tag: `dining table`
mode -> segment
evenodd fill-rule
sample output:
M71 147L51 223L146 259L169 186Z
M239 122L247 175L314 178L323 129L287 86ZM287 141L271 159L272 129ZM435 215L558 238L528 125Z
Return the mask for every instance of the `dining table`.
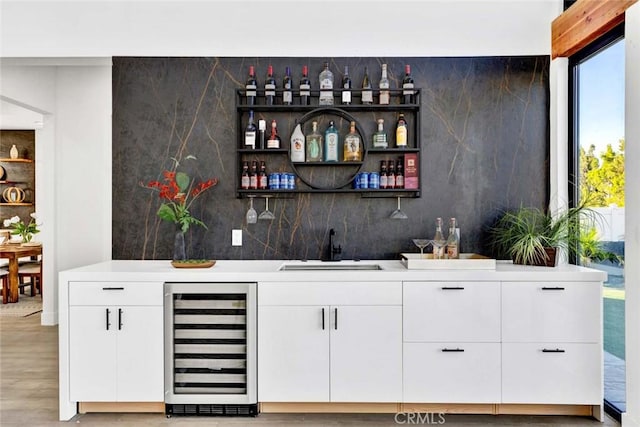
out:
M20 258L29 257L36 257L42 255L42 243L29 243L18 243L20 244L10 243L0 244L0 259L5 258L9 260L9 272L8 276L9 284L9 292L3 292L3 304L19 302L19 278L18 274L19 268L19 262Z

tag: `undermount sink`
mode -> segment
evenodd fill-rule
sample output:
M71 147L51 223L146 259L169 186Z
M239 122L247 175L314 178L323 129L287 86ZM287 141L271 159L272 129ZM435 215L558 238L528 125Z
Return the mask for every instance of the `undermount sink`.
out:
M319 270L323 271L342 270L384 270L379 264L368 262L348 260L336 261L320 261L316 260L314 261L289 261L284 263L279 267L279 271L304 271Z

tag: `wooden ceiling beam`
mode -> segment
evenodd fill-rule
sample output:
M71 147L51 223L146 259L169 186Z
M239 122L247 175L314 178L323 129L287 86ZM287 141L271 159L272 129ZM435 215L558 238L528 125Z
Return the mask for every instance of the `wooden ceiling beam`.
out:
M569 57L619 24L624 21L624 14L627 8L639 0L579 0L552 22L552 59L558 57Z

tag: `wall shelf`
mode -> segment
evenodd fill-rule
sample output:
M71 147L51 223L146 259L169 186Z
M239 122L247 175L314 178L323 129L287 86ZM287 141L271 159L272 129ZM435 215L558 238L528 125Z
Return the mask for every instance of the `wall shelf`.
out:
M8 158L0 158L0 162L9 162L28 163L33 163L33 160L31 159L26 159L20 158L16 159Z

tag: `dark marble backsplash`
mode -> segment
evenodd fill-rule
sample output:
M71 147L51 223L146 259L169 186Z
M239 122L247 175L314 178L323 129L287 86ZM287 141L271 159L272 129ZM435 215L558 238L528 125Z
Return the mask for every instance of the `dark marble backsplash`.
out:
M238 142L236 127L235 90L242 88L250 65L255 65L259 84L263 84L268 64L273 64L279 88L286 65L291 67L296 90L303 65L308 64L313 87L317 90L317 77L326 58L113 58L113 259L170 259L175 226L157 218L158 196L142 185L161 178L161 171L172 168L172 158L182 159L189 172L203 179L216 176L220 182L193 204L192 214L206 223L209 229L193 226L186 235L188 255L192 258L231 259L315 259L324 257L331 227L337 231L336 244L342 244L342 258L396 259L399 253L418 251L410 239L433 237L435 217L456 217L462 232L461 251L491 254L485 243L485 229L502 209L524 205L545 208L549 198L549 57L420 58L332 58L329 65L339 83L344 65L348 65L354 87L360 87L365 65L376 88L380 75L380 64L387 62L392 89L400 85L406 64L410 64L416 87L422 90L421 127L421 198L402 198L402 209L410 219L402 221L388 219L397 204L394 198L363 198L356 194L299 194L289 199L270 199L270 207L277 219L247 225L244 218L250 201L236 198L236 149ZM231 247L231 229L243 229L243 246ZM255 199L257 213L264 209L264 199ZM191 153L198 161L183 160ZM387 133L394 126L387 124Z

